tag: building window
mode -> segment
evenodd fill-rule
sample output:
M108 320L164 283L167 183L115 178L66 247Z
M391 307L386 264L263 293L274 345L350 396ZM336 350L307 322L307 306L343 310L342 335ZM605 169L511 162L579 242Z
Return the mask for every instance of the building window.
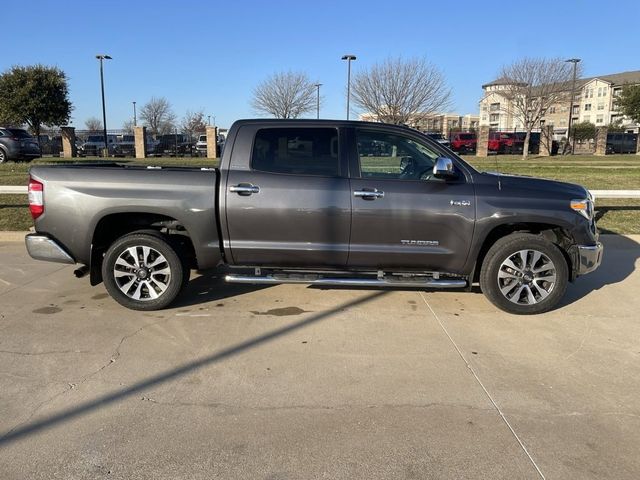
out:
M499 114L495 113L491 113L493 114L490 114L490 122L498 122L499 120Z
M500 103L492 103L490 106L490 111L495 112L500 110Z
M602 95L603 97L607 95L608 89L607 85L606 87L605 85L603 88L603 95Z
M487 115L485 114L482 115L482 120L485 121L487 120Z
M596 116L596 124L602 124L604 119L603 120L604 115L600 114Z
M598 89L597 96L600 97L602 96L602 89L600 86Z
M573 113L574 115L579 114L580 108L578 105L574 105L576 106L573 106Z
M599 102L597 106L597 110L604 110L604 102Z
M556 109L555 106L552 106L548 108L548 113L551 114L552 114L556 113Z
M586 111L590 111L591 109L591 104L585 104L584 109ZM576 113L575 111L574 109L574 113Z
M591 122L591 118L590 115L587 115L583 116L583 122Z

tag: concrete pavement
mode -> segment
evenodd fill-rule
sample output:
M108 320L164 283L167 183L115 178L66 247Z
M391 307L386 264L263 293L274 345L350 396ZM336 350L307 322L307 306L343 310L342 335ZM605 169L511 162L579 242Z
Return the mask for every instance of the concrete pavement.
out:
M124 310L108 297L102 286L91 288L86 279L74 279L73 267L32 261L18 242L0 244L0 478L125 478L245 478L276 479L299 478L557 478L561 479L636 478L640 475L640 328L637 321L639 237L607 237L602 269L570 286L563 307L536 317L515 317L496 310L480 293L308 288L304 286L247 287L226 285L213 275L194 278L175 308L147 313Z

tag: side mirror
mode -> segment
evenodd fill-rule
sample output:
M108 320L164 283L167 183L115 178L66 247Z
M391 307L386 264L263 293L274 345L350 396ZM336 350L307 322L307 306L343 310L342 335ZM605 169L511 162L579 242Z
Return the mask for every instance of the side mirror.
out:
M441 179L452 179L456 177L456 173L454 167L453 161L449 158L443 157L438 157L433 168L433 177Z

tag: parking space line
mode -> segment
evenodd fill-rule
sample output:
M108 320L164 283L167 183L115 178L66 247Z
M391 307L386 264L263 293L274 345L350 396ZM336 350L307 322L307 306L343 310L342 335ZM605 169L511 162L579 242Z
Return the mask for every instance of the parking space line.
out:
M535 468L541 479L545 480L545 477L541 470L512 426L494 399L485 386L472 366L454 340L439 317L427 301L423 292L418 292L423 301L430 311L451 343L474 377L477 382L485 393L489 400L496 410L505 424L508 428L532 464Z

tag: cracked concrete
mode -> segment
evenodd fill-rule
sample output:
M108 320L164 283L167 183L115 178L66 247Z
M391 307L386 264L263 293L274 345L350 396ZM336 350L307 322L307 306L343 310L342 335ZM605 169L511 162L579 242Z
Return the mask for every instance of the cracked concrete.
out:
M306 288L298 285L263 288L224 286L214 277L195 277L179 304L170 310L148 313L127 311L105 296L102 286L94 288L72 276L72 268L28 260L21 245L4 244L0 252L0 278L10 278L16 288L9 293L0 281L0 438L0 470L0 479L189 478L533 478L637 478L640 466L636 445L640 442L639 329L635 313L640 305L636 292L640 283L635 267L640 249L634 239L609 239L602 270L570 286L564 307L539 317L515 317L499 312L477 293L443 292L420 292ZM278 317L263 312L297 313ZM261 337L247 348L233 349Z

